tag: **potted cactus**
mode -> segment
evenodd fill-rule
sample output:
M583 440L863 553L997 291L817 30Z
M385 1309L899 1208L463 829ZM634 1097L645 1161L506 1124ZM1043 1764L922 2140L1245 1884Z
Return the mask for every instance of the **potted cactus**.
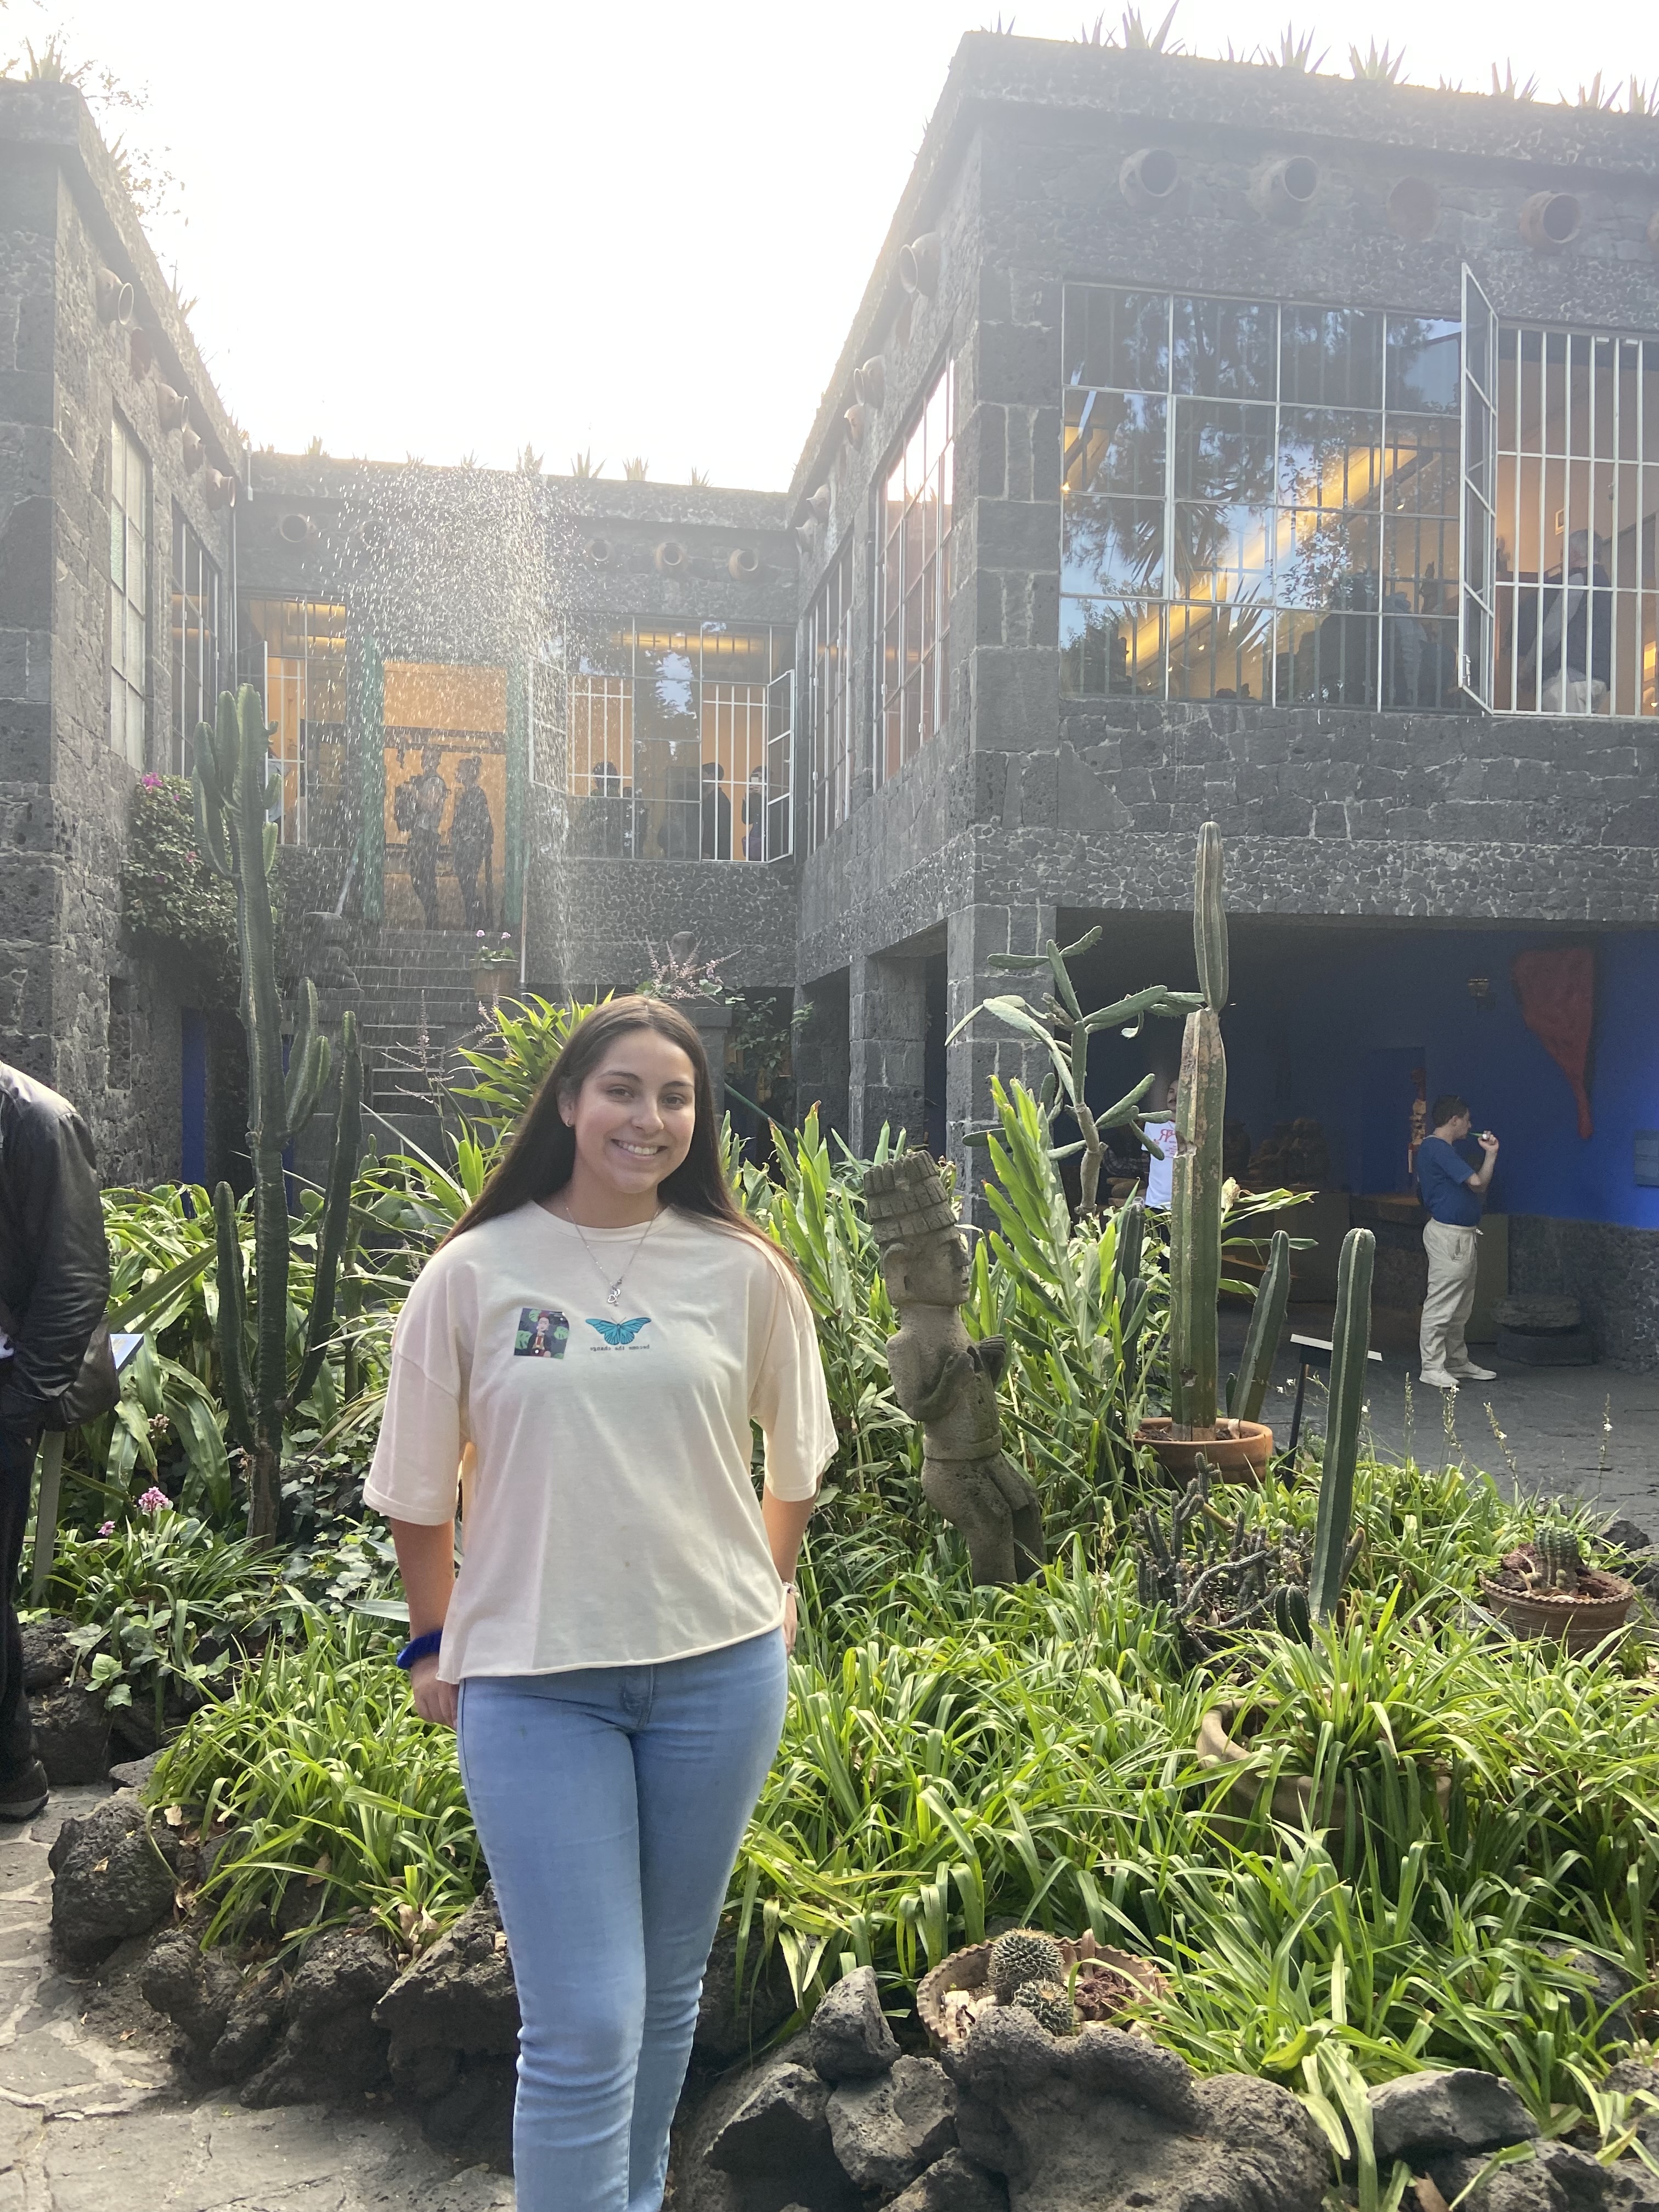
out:
M1634 1596L1633 1584L1610 1572L1589 1566L1573 1528L1553 1517L1539 1523L1531 1540L1504 1555L1496 1573L1481 1576L1482 1596L1487 1609L1518 1638L1559 1640L1570 1653L1587 1651L1623 1627Z
M1227 1068L1219 1020L1229 988L1229 954L1220 835L1215 823L1205 823L1200 833L1195 866L1194 930L1201 1006L1187 1017L1182 1054L1170 1223L1170 1416L1144 1420L1134 1440L1152 1451L1167 1474L1190 1480L1202 1460L1224 1476L1258 1480L1273 1454L1273 1431L1243 1410L1253 1398L1257 1411L1277 1344L1258 1332L1249 1376L1242 1375L1237 1418L1219 1413L1218 1304L1221 1274L1223 1193L1222 1150Z
M1057 1938L1040 1929L1019 1927L952 1954L925 1976L916 1990L917 2013L936 2049L945 2051L963 2042L977 2020L1000 2006L1015 2006L1028 2012L1054 2036L1072 2036L1093 2022L1110 2023L1145 2000L1167 1994L1170 1984L1150 1960L1099 1944L1091 1932L1075 1940Z

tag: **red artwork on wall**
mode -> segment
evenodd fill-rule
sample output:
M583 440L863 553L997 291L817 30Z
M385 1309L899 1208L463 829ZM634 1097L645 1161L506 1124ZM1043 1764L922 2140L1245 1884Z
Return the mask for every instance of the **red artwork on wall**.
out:
M1511 962L1511 977L1526 1023L1569 1079L1577 1103L1578 1136L1588 1139L1595 1131L1586 1080L1594 1015L1594 951L1589 945L1520 952Z

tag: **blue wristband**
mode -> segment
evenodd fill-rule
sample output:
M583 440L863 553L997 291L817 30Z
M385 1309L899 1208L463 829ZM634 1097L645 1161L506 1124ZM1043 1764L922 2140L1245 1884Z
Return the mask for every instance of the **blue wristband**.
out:
M441 1627L427 1632L407 1643L398 1654L395 1663L401 1670L409 1671L418 1661L439 1652L442 1638Z

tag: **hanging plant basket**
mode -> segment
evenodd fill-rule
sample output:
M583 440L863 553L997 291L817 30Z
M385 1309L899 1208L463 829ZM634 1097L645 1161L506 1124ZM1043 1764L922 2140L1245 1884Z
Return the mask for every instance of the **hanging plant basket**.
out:
M1170 1993L1169 1981L1150 1960L1098 1944L1091 1933L1077 1940L1058 1939L1067 1975L1075 1963L1079 1970L1073 1996L1080 2021L1109 2023L1136 2002ZM916 1991L917 2013L935 2049L941 2051L963 2043L978 2017L998 2006L988 1980L993 1942L988 1940L951 1954L923 1978ZM1146 2034L1144 2027L1134 2022L1129 2032Z
M1497 1573L1480 1577L1484 1606L1518 1638L1559 1642L1570 1653L1587 1652L1624 1626L1636 1593L1632 1583L1603 1570L1585 1569L1579 1574L1577 1593L1531 1589L1526 1577L1537 1570L1537 1553L1528 1543L1505 1555Z
M1174 1424L1167 1416L1144 1419L1134 1434L1133 1443L1153 1453L1166 1475L1184 1486L1198 1473L1200 1459L1206 1460L1224 1480L1260 1483L1272 1459L1274 1442L1272 1428L1260 1423L1225 1419L1218 1420L1213 1436L1179 1439L1173 1434Z

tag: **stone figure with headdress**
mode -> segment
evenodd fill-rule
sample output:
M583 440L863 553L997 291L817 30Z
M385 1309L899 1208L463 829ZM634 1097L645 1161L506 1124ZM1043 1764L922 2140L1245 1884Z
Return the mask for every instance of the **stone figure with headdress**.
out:
M896 1395L902 1408L923 1426L922 1490L929 1503L957 1528L966 1542L975 1583L1007 1583L1027 1578L1041 1567L1045 1557L1039 1501L1029 1481L1004 1454L996 1391L1007 1352L1004 1338L969 1339L960 1314L970 1291L971 1267L967 1246L939 1167L927 1153L908 1152L866 1169L864 1185L867 1215L879 1250L884 1281L901 1326L886 1347Z

